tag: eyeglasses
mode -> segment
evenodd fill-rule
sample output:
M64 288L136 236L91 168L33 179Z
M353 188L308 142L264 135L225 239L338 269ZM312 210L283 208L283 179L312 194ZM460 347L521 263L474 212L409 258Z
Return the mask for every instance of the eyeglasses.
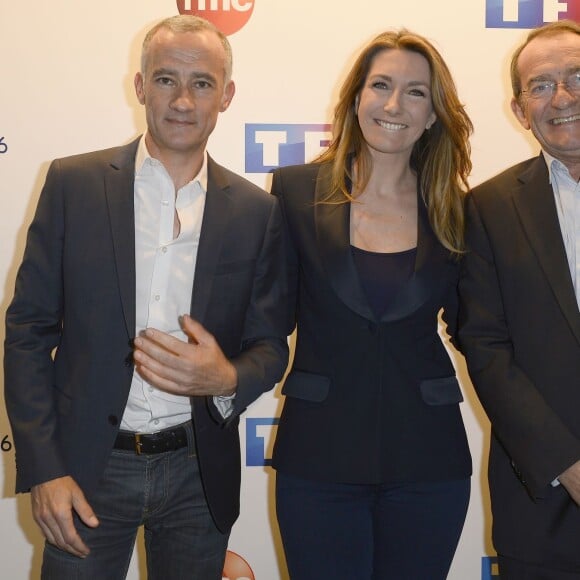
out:
M556 92L558 86L563 85L569 93L576 96L580 95L580 70L570 75L566 80L558 82L551 80L537 80L530 83L527 89L521 91L522 94L526 94L528 98L538 100L551 98Z

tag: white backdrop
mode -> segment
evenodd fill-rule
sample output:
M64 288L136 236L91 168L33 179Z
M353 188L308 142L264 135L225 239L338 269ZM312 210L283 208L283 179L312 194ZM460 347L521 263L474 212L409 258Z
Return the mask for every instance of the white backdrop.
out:
M140 46L144 32L158 19L178 13L178 7L225 9L224 19L244 11L249 22L230 37L234 52L234 77L238 89L231 108L221 117L208 149L216 160L268 189L269 177L259 168L289 161L299 162L312 157L324 142L338 88L360 47L383 29L405 26L430 38L442 53L454 75L461 96L474 123L472 185L537 152L535 144L516 124L509 109L508 57L527 31L521 28L565 16L580 17L580 1L531 0L277 0L102 0L95 2L72 0L0 0L0 201L0 275L4 280L0 305L1 317L12 295L16 270L22 255L25 236L51 158L127 143L144 130L143 113L134 95L132 80L138 67ZM241 421L242 455L244 461L241 516L231 533L230 550L247 561L228 575L229 580L287 578L273 511L273 473L269 467L259 464L269 457L275 428L271 424L280 411L281 401L278 389L251 406ZM462 405L474 461L472 498L462 539L449 577L453 580L489 579L494 575L486 556L492 556L488 494L485 479L488 426L465 372L462 359L455 357L467 401ZM5 411L0 406L0 421L2 494L0 500L0 567L3 579L38 578L42 541L31 518L28 495L14 497L14 452ZM137 549L128 578L144 578L143 553Z

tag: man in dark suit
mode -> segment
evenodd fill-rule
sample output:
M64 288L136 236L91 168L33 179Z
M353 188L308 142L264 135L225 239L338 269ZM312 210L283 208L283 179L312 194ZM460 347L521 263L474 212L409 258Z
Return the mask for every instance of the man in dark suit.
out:
M146 111L148 129L145 136L126 146L59 160L51 165L30 230L13 300L8 310L5 352L5 395L17 452L17 491L31 491L33 514L47 540L43 564L43 578L124 578L138 527L144 524L149 578L221 579L229 531L239 513L240 452L237 427L239 413L281 377L288 361L282 301L285 293L281 221L276 199L217 164L206 154L206 144L220 112L226 111L233 96L231 46L212 24L192 16L175 16L156 25L144 39L141 70L134 79L137 96Z
M580 579L580 354L580 152L580 25L570 21L560 21L532 31L512 59L513 111L521 125L532 132L542 148L541 155L513 167L473 190L467 201L467 250L460 283L461 309L459 336L472 380L492 424L489 476L493 516L493 541L498 553L501 579Z

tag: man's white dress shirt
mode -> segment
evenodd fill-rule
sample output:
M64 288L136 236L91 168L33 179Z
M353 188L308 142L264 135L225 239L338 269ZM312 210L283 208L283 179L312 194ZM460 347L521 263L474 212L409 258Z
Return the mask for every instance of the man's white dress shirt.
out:
M179 317L190 312L193 284L207 189L207 154L199 172L194 179L175 192L173 181L161 162L150 156L143 136L138 147L135 164L134 206L135 236L136 300L136 336L146 328L152 327L165 332L185 342L189 339L180 328ZM191 402L188 396L173 395L156 388L145 381L135 369L133 376L129 396L121 424L121 429L141 433L153 433L191 420ZM214 397L214 401L223 416L227 417L231 410L231 397ZM174 222L176 211L180 225L179 235L174 239Z

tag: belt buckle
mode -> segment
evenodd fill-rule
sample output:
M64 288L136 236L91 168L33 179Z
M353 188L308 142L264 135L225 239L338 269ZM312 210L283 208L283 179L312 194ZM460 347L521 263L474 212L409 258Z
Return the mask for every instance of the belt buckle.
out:
M141 440L141 434L139 433L135 433L134 438L135 436L135 452L138 456L142 454L142 448L143 444Z

